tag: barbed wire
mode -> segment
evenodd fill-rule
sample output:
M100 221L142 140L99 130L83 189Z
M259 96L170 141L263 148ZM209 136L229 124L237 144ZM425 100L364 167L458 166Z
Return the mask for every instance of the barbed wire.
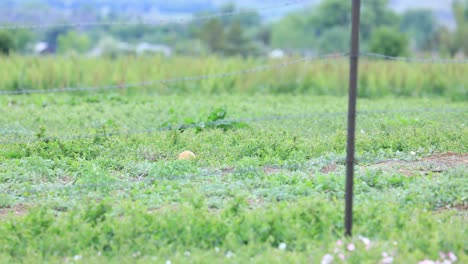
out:
M292 120L329 117L336 116L346 116L348 112L322 112L318 113L314 113L298 115L275 115L258 117L246 118L228 119L209 122L200 122L189 124L185 124L171 125L155 128L136 130L100 133L84 134L62 136L58 136L26 138L6 140L1 140L0 145L19 144L27 144L37 142L68 141L89 139L98 138L104 138L116 136L129 136L141 134L152 134L161 132L165 132L173 130L187 130L196 128L215 127L225 125L230 125L242 123L256 123L268 121L277 121ZM468 108L421 108L417 109L382 110L357 111L357 115L399 114L400 113L468 113Z
M234 71L215 74L199 75L177 77L165 79L142 82L106 85L100 86L76 87L69 87L46 89L34 89L12 90L6 90L0 91L0 96L11 95L34 94L60 93L75 92L85 92L107 90L113 90L126 89L140 87L145 87L155 85L161 85L182 82L192 82L213 79L217 79L229 77L245 75L277 69L283 68L292 65L320 60L333 60L342 59L350 53L346 52L342 52L340 53L334 53L305 57L276 64L264 65ZM405 57L393 57L382 54L362 52L360 56L366 58L374 58L397 61L401 61L417 63L432 63L455 64L467 64L468 60L434 59L428 59Z
M32 29L30 30L39 29L57 28L82 27L114 26L152 26L156 25L179 24L210 20L211 19L236 16L237 15L250 14L255 11L261 14L267 13L279 9L295 5L297 5L309 2L311 0L290 0L278 4L261 7L257 10L240 10L221 12L208 15L203 15L187 18L164 18L156 19L152 21L141 21L119 22L87 22L65 23L37 24L14 24L0 25L0 30L11 30Z
M346 51L341 53L335 53L306 57L277 64L263 65L251 68L234 71L215 74L199 75L186 76L143 82L106 85L100 86L76 87L69 87L46 89L28 89L8 91L0 91L0 96L10 95L33 94L62 93L75 92L86 92L108 90L119 90L140 87L145 87L155 85L161 85L182 82L192 82L212 79L216 79L251 74L270 70L283 68L291 65L319 60L334 60L343 58L349 54ZM455 64L468 64L468 60L427 59L403 57L394 57L381 54L363 52L360 56L367 58L371 57L388 60L421 63L432 63Z
M360 52L360 56L366 58L375 58L394 61L398 61L416 63L424 63L451 64L468 64L468 59L451 59L429 58L423 58L407 57L403 57L391 56L377 53L367 52Z
M288 61L276 64L264 65L254 67L240 70L215 74L201 75L185 76L144 82L110 85L100 86L78 87L70 87L46 89L41 90L39 89L31 89L7 91L0 91L0 96L5 95L36 94L57 93L90 91L109 90L115 90L149 86L161 84L168 84L180 82L201 81L201 80L214 79L244 75L261 72L269 70L278 69L305 62L309 62L317 60L322 60L342 58L347 53L335 53L331 54L327 54L308 57Z

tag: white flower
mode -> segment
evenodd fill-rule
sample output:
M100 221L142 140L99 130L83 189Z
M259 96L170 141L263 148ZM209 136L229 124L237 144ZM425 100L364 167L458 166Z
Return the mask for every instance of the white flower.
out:
M386 256L388 257L384 257L381 262L381 264L392 264L394 260L394 258L390 256Z
M278 247L278 249L283 250L285 250L287 246L286 243L280 243Z
M230 251L229 250L226 254L226 258L230 258L234 257L234 253Z
M166 264L171 264L171 261L170 260L166 260Z
M445 253L441 252L439 252L439 256L441 259L445 259L446 257Z
M350 243L350 245L349 243L347 247L348 251L354 251L355 249L355 245L352 243Z
M419 264L435 264L435 262L431 260L426 259L424 260L417 263Z
M77 261L82 259L82 256L80 255L76 255L73 257L74 261Z
M188 251L185 251L184 254L184 256L188 257L189 256L192 254Z
M361 236L359 236L359 239L365 244L366 248L366 250L369 250L371 246L371 240L369 238Z
M417 155L416 154L416 152L412 151L409 153L413 156Z
M333 260L333 256L329 254L325 254L327 255L324 255L321 261L321 264L331 264Z
M216 253L219 253L220 251L219 247L215 247L214 249Z
M358 237L359 239L360 240L367 246L370 245L371 242L369 238L361 236Z
M456 262L458 259L456 255L452 252L450 252L447 254L449 259L453 262Z

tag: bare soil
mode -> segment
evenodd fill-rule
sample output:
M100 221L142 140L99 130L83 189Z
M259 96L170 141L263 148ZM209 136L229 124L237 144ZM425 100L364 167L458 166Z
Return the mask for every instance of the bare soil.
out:
M266 166L263 168L264 172L264 173L269 174L277 174L283 172L281 171L285 171L285 169L280 168L272 166Z
M28 210L28 207L25 206L20 204L13 207L4 208L0 208L0 219L6 217L11 214L15 215L16 216L21 216L27 214Z
M450 169L458 167L463 167L468 165L468 153L462 153L462 154L451 152L440 154L436 154L419 160L413 161L406 161L390 160L377 163L366 167L368 169L381 169L385 171L397 171L407 176L426 175L430 173L439 173L444 172Z
M330 164L324 167L320 170L320 172L324 173L328 174L326 173L330 173L336 171L338 167L337 165L333 163L334 164Z

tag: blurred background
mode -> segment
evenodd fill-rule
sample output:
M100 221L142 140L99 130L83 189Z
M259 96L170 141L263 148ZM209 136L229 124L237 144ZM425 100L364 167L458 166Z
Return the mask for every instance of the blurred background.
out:
M323 53L344 52L349 49L350 15L351 1L333 0L285 1L283 7L279 1L265 0L220 1L210 0L177 0L171 1L149 0L66 0L1 0L0 8L0 52L4 54L14 53L28 55L75 54L94 57L157 53L167 56L179 55L198 56L208 55L253 57L257 56L282 57L290 54L309 55ZM394 56L463 57L468 53L468 0L434 0L416 1L394 0L362 0L361 50ZM131 23L127 25L73 26L47 26L52 24L73 23L103 23L107 22ZM36 30L7 28L18 25L45 26ZM213 17L209 19L205 17L220 12L234 12L231 16Z

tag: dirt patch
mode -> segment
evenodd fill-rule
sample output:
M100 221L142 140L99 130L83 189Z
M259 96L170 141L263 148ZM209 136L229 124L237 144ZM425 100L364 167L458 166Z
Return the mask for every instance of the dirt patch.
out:
M249 199L247 199L248 204L251 208L258 207L264 204L265 203L264 199L260 198L254 198L256 199L251 198Z
M336 164L332 163L333 164L330 164L324 167L320 170L321 173L325 173L325 174L329 173L334 172L337 170L338 166Z
M437 211L441 211L454 210L461 212L465 212L468 213L468 203L464 203L466 204L459 204L448 206L442 207L437 209Z
M71 183L75 181L75 178L71 176L67 175L62 176L59 180L60 180L60 183L66 184Z
M152 207L148 208L148 212L151 213L159 213L174 212L180 209L180 205L175 203L168 203L170 204L165 204L158 207Z
M7 208L0 208L0 218L3 218L8 216L11 214L17 216L22 216L26 214L29 210L29 208L24 205L20 205L22 204Z
M456 205L451 208L453 208L458 210L461 211L467 212L468 210L468 204L459 204L461 205Z
M283 171L283 169L278 167L270 166L265 166L263 169L264 173L267 174L277 174Z
M456 167L467 166L468 164L468 153L464 153L460 154L452 152L448 152L443 154L436 154L419 160L413 161L408 161L390 160L377 163L372 165L366 166L367 169L380 169L386 171L397 171L407 176L423 175L427 175L429 173L440 173Z
M442 213L448 211L452 211L456 213L455 215L458 217L462 217L464 220L468 220L468 204L464 203L466 204L460 204L448 207L445 207L439 208L434 212L437 213Z
M234 172L235 171L235 167L224 167L226 168L222 168L221 170L223 174L230 174Z
M449 167L466 166L468 165L468 153L464 153L460 154L452 152L447 152L447 153L436 155L430 156L423 159L422 160L422 161L427 162L432 162L442 164Z

